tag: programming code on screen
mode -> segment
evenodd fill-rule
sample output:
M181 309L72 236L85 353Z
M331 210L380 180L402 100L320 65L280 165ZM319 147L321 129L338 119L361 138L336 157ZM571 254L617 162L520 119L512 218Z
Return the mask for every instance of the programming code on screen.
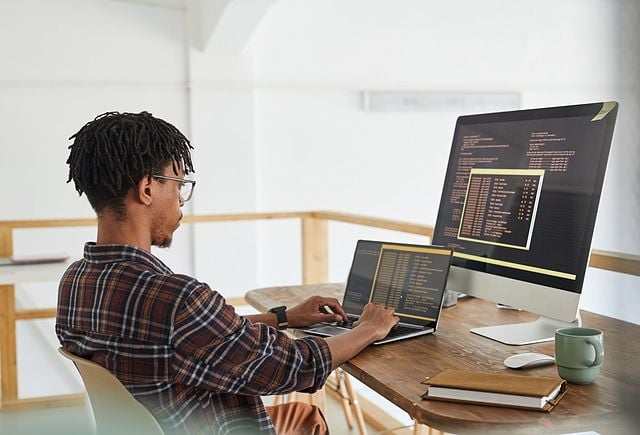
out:
M383 304L394 308L404 322L414 323L410 319L434 321L440 309L450 261L450 251L419 246L401 245L361 241L356 251L348 284L349 290L343 303L344 307L353 311L360 311L369 302Z
M585 268L612 135L615 113L607 118L607 113L601 104L588 105L469 116L458 118L433 241L437 244L455 248L454 257L473 269L573 290L583 276Z

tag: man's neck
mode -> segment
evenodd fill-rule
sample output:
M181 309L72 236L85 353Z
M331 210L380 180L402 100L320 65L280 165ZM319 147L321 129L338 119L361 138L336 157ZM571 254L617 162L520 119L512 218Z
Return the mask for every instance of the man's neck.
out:
M123 220L119 220L110 215L103 215L98 217L97 245L112 244L122 244L134 246L145 250L151 252L151 239L148 229L134 221L127 219Z

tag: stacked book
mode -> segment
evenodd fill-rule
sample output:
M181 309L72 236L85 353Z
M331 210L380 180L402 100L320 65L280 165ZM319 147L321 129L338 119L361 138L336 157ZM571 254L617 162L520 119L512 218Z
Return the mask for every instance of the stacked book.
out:
M559 378L547 377L537 377L497 373L450 369L441 372L427 379L421 383L428 385L428 391L421 397L428 399L509 407L546 411L550 411L566 393L566 381Z

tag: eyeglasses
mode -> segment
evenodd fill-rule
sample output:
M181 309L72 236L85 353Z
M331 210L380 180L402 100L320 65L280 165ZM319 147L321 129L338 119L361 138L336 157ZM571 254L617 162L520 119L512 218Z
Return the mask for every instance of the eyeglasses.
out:
M179 193L180 199L183 203L189 201L193 193L193 190L195 186L196 182L195 180L191 180L182 178L174 177L159 175L153 175L153 177L159 179L176 181L181 183Z

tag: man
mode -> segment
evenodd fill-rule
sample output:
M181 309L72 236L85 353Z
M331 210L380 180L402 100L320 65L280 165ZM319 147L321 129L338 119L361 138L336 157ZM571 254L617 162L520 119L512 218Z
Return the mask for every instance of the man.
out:
M69 158L69 181L73 180L79 194L85 193L98 218L97 241L85 244L84 258L72 264L62 277L59 288L56 332L63 347L74 354L93 360L113 373L137 399L150 410L167 433L251 433L260 431L286 433L325 433L326 424L315 408L301 404L265 408L259 396L301 391L312 392L322 387L329 373L377 339L384 337L397 322L392 309L370 304L364 310L359 325L347 334L327 339L310 337L294 340L275 328L279 323L277 314L264 314L239 317L219 293L191 277L174 273L150 252L152 246L168 247L182 217L181 207L190 199L195 182L185 178L193 169L190 143L174 126L145 112L137 114L111 112L99 116L84 126L74 135ZM336 299L314 297L285 312L289 326L297 327L347 317ZM337 314L325 314L325 305Z

